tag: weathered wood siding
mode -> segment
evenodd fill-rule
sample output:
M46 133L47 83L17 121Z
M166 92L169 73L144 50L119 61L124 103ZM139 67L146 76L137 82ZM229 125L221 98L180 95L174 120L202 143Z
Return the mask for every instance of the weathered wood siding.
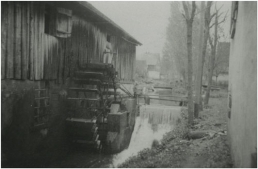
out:
M134 76L136 51L135 45L132 44L127 42L121 38L117 37L115 37L111 39L111 43L113 48L113 51L117 53L115 59L115 65L116 69L119 73L119 78L122 80L128 81L132 80Z
M78 68L78 65L91 62L102 62L103 53L106 47L108 32L101 30L97 27L83 18L77 15L72 15L72 25L71 36L62 38L45 33L45 3L41 2L1 2L2 4L1 12L2 16L1 22L2 26L1 33L1 79L15 79L44 80L63 80L70 76L72 72ZM133 80L135 55L135 45L128 42L119 37L111 35L111 40L112 52L116 52L114 64L119 75L120 79L128 81Z

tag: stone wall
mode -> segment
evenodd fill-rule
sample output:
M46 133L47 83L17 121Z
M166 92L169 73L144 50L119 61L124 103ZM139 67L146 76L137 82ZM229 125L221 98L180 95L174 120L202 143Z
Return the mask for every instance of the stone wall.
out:
M67 152L67 146L65 128L66 107L65 94L66 85L55 84L54 82L40 81L2 80L1 90L2 96L1 105L1 121L2 151L1 149L2 157L2 167L33 167L46 166L48 162L55 160L63 155ZM36 94L35 90L40 88L45 88L49 90L50 104L48 111L49 117L45 127L40 128L34 127L35 123L35 100Z

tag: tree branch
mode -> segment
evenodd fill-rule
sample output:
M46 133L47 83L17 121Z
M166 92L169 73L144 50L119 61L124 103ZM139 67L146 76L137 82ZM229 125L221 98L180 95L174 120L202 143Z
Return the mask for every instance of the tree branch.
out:
M210 34L209 35L209 42L212 49L214 45L212 44L212 40Z
M215 21L211 26L208 27L211 28L215 25Z
M195 1L192 1L192 10L191 19L192 21L195 15L196 7Z
M184 13L182 13L182 15L187 21L187 19Z
M216 12L212 14L210 18L210 22L216 14Z
M224 22L225 20L225 18L219 22L218 21L218 25Z
M223 21L222 19L219 23L218 21L218 25L224 22L225 22L225 19L226 21L228 10L223 19ZM215 21L211 26L208 27L211 28L215 25ZM218 19L222 14L224 13L220 13L218 16ZM216 14L215 12L214 14Z
M216 10L218 13L220 10L224 5L225 4L221 5L219 9L217 11L217 7Z
M185 12L185 16L183 16L187 19L185 20L189 20L190 19L189 14L188 8L186 2L184 1L182 1L182 4Z
M223 19L223 21L222 19L219 23L218 21L218 25L224 22L225 22L225 19L226 21L228 10ZM218 16L218 18L219 18L219 17Z
M201 12L205 12L206 11L205 7L203 10L196 10L197 12L196 11L195 16L201 13ZM196 6L196 9L198 9L198 6Z
M223 12L219 14L218 17L219 18L224 12Z

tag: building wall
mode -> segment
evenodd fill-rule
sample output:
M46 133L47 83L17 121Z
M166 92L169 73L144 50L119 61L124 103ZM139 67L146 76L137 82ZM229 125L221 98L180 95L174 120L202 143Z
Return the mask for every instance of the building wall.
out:
M80 65L91 62L102 62L103 53L107 45L107 35L109 32L99 28L79 15L74 11L70 18L72 22L71 32L67 35L59 34L56 37L51 34L45 33L45 12L46 4L43 2L1 2L1 61L1 92L2 96L1 105L1 119L2 153L11 163L7 164L3 161L4 166L19 167L37 167L63 155L67 152L66 148L65 119L67 115L67 102L65 98L67 94L67 90L73 73ZM127 81L133 81L136 46L117 36L111 36L111 48L116 54L114 63L120 79ZM37 112L36 108L38 103L36 103L37 93L36 89L43 88L48 90L49 104L46 114L49 113L48 118L44 118L44 127L35 127L37 122L35 119ZM60 19L60 24L64 21ZM18 164L23 161L23 165Z
M47 80L63 80L70 76L79 65L91 62L103 62L103 57L107 44L107 35L109 34L111 38L110 46L115 56L114 64L118 72L119 78L128 81L133 81L136 48L134 44L128 42L118 36L110 34L109 31L99 28L76 13L76 11L71 11L72 14L66 18L62 19L58 16L64 15L58 11L50 13L50 18L58 18L56 23L49 22L50 30L56 30L45 33L46 20L45 16L46 4L42 2L1 2L2 6L2 18L1 23L2 27L1 32L1 79L14 79ZM71 29L67 36L62 35L55 33L66 24L71 25ZM51 7L56 10L55 6Z
M257 152L257 82L257 14L257 2L248 2L238 1L238 11L235 35L231 41L229 77L230 82L229 85L229 91L232 99L231 106L231 114L229 114L228 125L230 143L232 156L235 167L252 167L252 158L251 154Z
M1 142L2 146L1 150L2 156L2 167L47 167L48 163L52 161L60 158L67 154L68 150L68 146L67 137L65 131L65 119L67 115L67 102L65 98L65 91L68 86L57 84L54 82L33 81L27 80L22 81L12 80L2 80L1 85L1 135L2 139ZM38 125L40 124L37 119L37 114L38 112L36 100L38 93L35 89L40 89L47 89L47 95L49 98L49 105L47 109L40 109L49 114L44 117L43 125Z
M148 77L154 79L160 79L160 72L156 71L148 71Z

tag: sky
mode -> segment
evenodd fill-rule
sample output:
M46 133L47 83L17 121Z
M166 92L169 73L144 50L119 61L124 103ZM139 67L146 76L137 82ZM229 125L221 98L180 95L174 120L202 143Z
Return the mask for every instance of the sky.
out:
M130 1L132 2L124 1L108 1L104 2L98 1L90 1L91 4L116 23L120 26L127 32L143 44L142 46L138 46L136 50L136 55L138 55L147 52L158 53L162 53L162 49L165 42L166 28L168 24L168 20L170 12L170 2L157 2L153 1L149 2L144 2Z
M136 55L137 57L143 53L149 52L154 53L159 53L162 57L162 51L166 38L166 28L168 24L168 20L170 16L170 1L90 1L91 4L108 17L120 26L127 32L144 45L138 46L136 50ZM220 2L216 5L220 6L224 4L222 11L227 11L230 7L230 2ZM229 30L229 25L228 21L224 24L225 30ZM230 16L230 11L228 15Z

